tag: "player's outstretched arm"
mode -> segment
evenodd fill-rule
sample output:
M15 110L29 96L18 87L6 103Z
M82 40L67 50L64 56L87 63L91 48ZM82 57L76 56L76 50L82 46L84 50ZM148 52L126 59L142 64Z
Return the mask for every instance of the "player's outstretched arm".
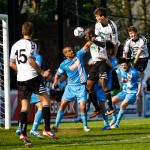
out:
M54 77L54 82L53 82L52 86L53 90L57 84L58 80L60 76L56 73Z
M84 46L83 48L87 51L90 47L92 44L91 40L90 42L89 40Z

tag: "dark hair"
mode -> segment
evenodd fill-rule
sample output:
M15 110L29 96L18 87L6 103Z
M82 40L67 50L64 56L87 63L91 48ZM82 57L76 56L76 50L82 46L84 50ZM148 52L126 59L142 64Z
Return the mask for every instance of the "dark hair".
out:
M128 32L132 32L132 31L136 33L137 33L137 28L133 26L131 26L128 28Z
M85 34L90 34L94 35L95 33L94 34L94 29L92 28L87 28L86 30L85 28L85 32L84 30Z
M106 49L110 49L114 50L114 44L110 41L106 41Z
M131 60L132 59L124 58L120 58L118 62L120 64L125 63L129 64L129 63Z
M107 15L106 8L102 7L100 7L96 9L95 8L94 15L98 15L106 17Z

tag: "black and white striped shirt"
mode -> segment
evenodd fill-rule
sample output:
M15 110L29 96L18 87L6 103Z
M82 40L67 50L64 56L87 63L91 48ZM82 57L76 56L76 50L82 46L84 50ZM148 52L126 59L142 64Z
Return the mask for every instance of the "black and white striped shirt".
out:
M127 39L124 46L123 51L124 54L128 54L130 50L131 52L131 56L135 57L138 51L138 50L142 50L142 52L139 57L140 58L144 58L149 57L148 49L147 44L147 39L143 36L139 35L138 39L135 41L134 41L130 38Z

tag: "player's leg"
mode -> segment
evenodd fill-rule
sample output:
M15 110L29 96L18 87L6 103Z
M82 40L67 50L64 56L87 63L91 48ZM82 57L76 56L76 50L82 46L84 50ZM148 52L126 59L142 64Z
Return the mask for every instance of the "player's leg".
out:
M116 109L116 105L113 105L114 110L115 110L112 114L112 119L110 123L109 122L110 127L115 124L115 123L117 120L117 114Z
M81 86L76 87L78 86L74 87L75 94L77 101L80 105L81 112L81 116L83 124L84 130L85 132L89 132L90 130L87 124L87 113L86 108L87 94L86 85L79 85Z
M99 66L99 62L98 62L92 66L89 73L87 83L87 90L89 93L89 97L92 103L95 108L95 109L94 113L89 117L92 118L96 116L101 113L101 110L97 101L97 96L95 91L94 90L94 86L95 84L98 80L98 75L97 70Z
M89 94L87 94L86 109L86 111L87 113L90 109L91 99L90 101ZM75 123L82 122L82 118L80 117L77 118L73 120Z
M43 136L44 135L55 139L59 139L58 138L50 129L50 100L47 92L43 92L45 93L41 93L37 94L39 99L41 100L42 106L42 113L44 124Z
M122 102L125 97L126 92L125 94L125 92L120 92L119 94L113 97L112 98L112 104L114 108L115 111L112 113L112 119L109 125L110 125L111 129L113 125L114 127L115 122L116 124L117 118L116 108L115 104L119 103L121 100Z
M111 92L108 88L107 86L107 82L106 78L102 78L102 76L99 80L100 83L104 91L106 98L108 106L108 111L107 109L106 115L109 115L113 113L114 111L114 109L112 105L112 101Z
M29 147L32 147L32 145L27 135L27 121L29 108L30 102L29 104L29 99L25 99L21 100L22 107L21 108L20 117L21 131L20 140L23 141L24 144Z
M35 104L37 108L37 111L34 117L34 120L32 128L30 131L30 135L34 136L38 138L43 138L43 135L42 137L38 131L38 127L42 120L43 119L42 114L42 104L40 101Z
M27 135L27 121L30 104L30 101L29 101L31 94L30 90L29 89L25 83L23 82L17 82L18 86L18 93L20 96L21 104L20 119L21 132L20 139L26 146L31 147L32 147L31 141L29 139Z
M105 102L100 102L100 106L102 109L102 118L104 122L104 128L103 126L102 130L110 130L110 128L108 120L108 116L104 114L108 111L107 110L105 106Z
M63 116L64 116L64 111L67 106L69 103L69 101L65 100L63 100L62 98L60 107L57 113L55 124L55 126L57 129L59 125Z
M83 123L84 131L89 132L90 130L87 124L87 116L86 107L86 103L84 102L80 102L81 116L82 121Z
M108 106L108 111L107 109L106 115L109 115L113 113L114 111L113 107L112 106L112 101L111 92L107 85L108 75L110 69L108 65L104 62L102 62L98 69L99 81L102 87L102 88L104 91L106 98Z
M91 118L95 117L102 112L98 104L97 100L97 96L95 91L94 90L95 81L89 80L87 82L87 91L88 89L90 99L95 109L94 113L89 117Z
M99 108L97 101L97 98L96 94L94 90L95 81L89 80L87 82L87 90L88 90L91 101L97 111Z
M120 126L119 125L125 112L126 107L130 104L134 104L136 100L136 93L129 93L131 94L126 94L126 95L123 101L120 106L120 110L117 117L117 120L114 126L110 127L112 128L116 128Z
M52 125L51 128L52 130L56 132L58 128L62 118L64 115L64 111L67 106L69 103L70 102L74 100L75 98L75 96L73 92L72 91L73 86L67 85L63 94L61 102L59 109L57 113L55 124L56 125Z
M121 104L119 112L117 118L117 120L115 124L110 127L112 128L118 128L123 116L124 116L125 110L125 109L128 105L128 102L124 100Z

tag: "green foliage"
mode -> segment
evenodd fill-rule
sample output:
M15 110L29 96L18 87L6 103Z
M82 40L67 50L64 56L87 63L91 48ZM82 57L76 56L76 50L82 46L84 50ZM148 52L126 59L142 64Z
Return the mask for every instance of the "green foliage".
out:
M103 126L103 121L97 120L99 121L93 121L89 122L89 126L92 130L88 133L84 132L82 123L62 123L60 124L58 132L56 134L61 138L57 140L56 140L46 137L42 140L29 136L33 144L33 146L32 150L42 150L40 149L49 150L94 150L98 149L103 150L120 150L118 149L125 150L142 150L149 149L150 145L150 135L149 137L150 132L149 119L144 118L140 119L128 119L122 120L122 121L119 128L106 131L100 131ZM6 130L2 128L0 128L0 149L25 149L25 148L24 144L20 141L18 136L15 133L17 126L15 125L14 124L10 130ZM43 126L42 123L39 127L39 131L41 134ZM31 129L31 125L28 125L28 129Z

